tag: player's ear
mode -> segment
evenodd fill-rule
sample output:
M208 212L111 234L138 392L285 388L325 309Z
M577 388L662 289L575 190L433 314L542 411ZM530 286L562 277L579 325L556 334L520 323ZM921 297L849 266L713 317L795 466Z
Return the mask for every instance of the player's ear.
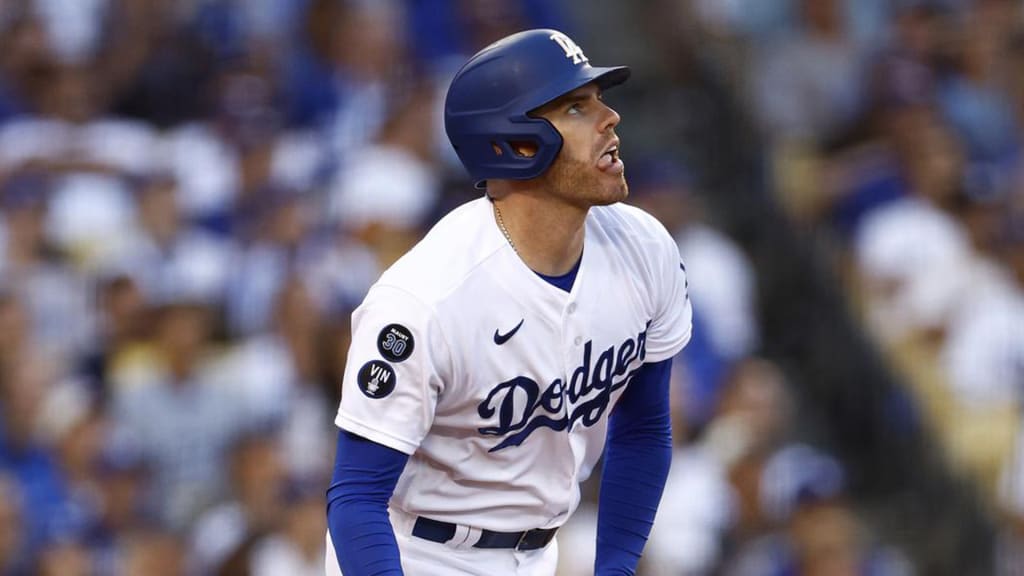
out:
M531 158L535 156L540 149L536 143L529 141L510 141L509 143L511 147L517 155L529 158Z
M534 142L526 140L520 141L507 141L505 147L493 141L491 142L492 148L496 156L503 156L506 152L506 150L510 150L518 156L529 158L535 157L539 150L539 146Z

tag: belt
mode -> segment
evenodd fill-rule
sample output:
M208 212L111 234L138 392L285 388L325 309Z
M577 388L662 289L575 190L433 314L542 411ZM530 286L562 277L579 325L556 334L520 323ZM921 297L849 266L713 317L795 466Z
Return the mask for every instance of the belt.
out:
M558 528L536 529L520 532L499 532L482 529L480 539L472 546L476 548L495 549L507 548L522 551L534 550L544 548L553 538ZM458 525L422 517L417 517L412 532L413 536L439 543L449 542L455 535Z

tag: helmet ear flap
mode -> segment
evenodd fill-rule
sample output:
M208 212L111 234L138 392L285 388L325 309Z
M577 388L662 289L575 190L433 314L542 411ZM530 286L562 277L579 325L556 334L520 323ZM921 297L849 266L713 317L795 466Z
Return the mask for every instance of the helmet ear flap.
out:
M456 150L464 163L472 164L475 168L475 174L480 181L486 180L488 176L522 180L534 178L541 175L557 157L562 145L562 138L555 128L545 119L531 118L516 122L505 120L498 121L503 126L496 126L494 122L490 123L486 134L462 134L459 139L462 145Z

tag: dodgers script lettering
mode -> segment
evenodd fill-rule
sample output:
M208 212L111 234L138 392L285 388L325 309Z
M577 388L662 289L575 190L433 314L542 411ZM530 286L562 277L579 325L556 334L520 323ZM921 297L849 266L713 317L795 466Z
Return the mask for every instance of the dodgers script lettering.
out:
M640 365L630 368L636 359L642 362L646 354L646 328L634 338L629 338L617 346L608 347L593 360L593 340L585 342L581 365L574 369L567 384L560 378L555 379L545 388L529 377L519 376L496 385L478 407L478 415L489 420L497 416L497 425L477 429L481 434L491 436L505 436L504 440L488 451L493 452L512 446L519 446L538 428L549 428L556 431L570 429L578 421L588 428L600 421L608 406L613 392L627 385ZM564 405L567 400L572 412ZM517 414L517 403L521 408Z

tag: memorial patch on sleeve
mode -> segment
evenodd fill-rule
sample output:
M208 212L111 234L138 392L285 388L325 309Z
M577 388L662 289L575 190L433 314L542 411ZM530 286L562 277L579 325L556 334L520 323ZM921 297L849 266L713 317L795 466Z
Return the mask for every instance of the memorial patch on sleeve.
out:
M372 360L363 365L358 373L357 380L359 388L367 397L375 399L383 398L391 394L394 389L396 382L396 375L394 369L387 363L380 360Z
M401 324L389 324L382 329L378 337L377 347L381 355L386 359L392 362L401 362L409 358L413 351L415 343L411 331Z

